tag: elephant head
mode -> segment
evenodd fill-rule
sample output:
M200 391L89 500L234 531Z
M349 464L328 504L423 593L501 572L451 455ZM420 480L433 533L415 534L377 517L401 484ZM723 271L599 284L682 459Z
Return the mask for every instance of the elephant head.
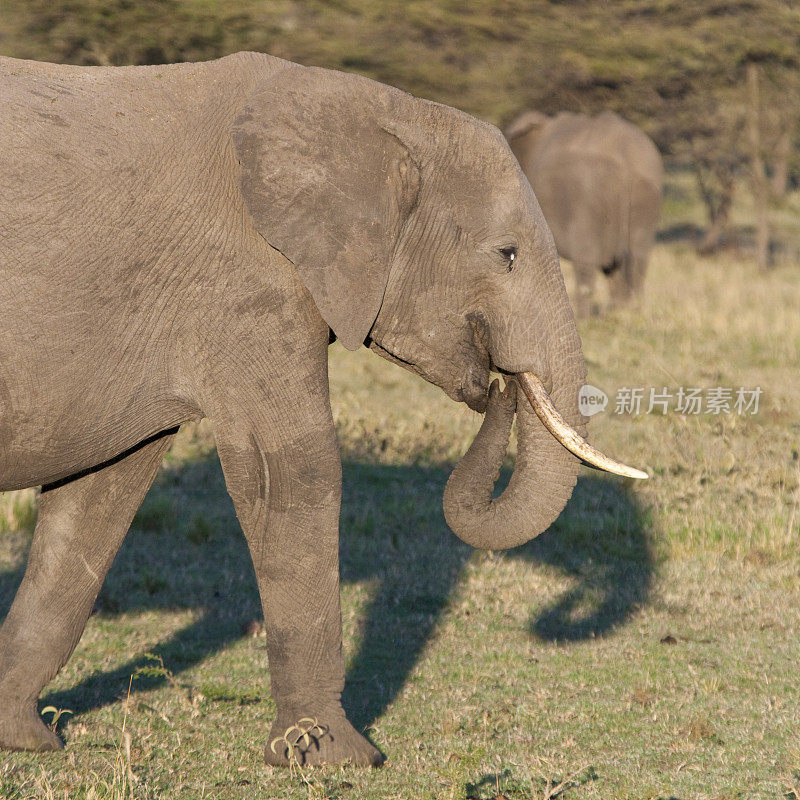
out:
M583 440L584 422L576 402L586 374L580 343L552 237L533 192L499 129L452 109L359 77L312 68L288 67L260 86L234 124L234 141L241 166L241 186L245 204L263 237L292 261L325 321L346 347L355 349L365 343L375 352L441 387L449 396L487 414L478 436L450 478L445 494L445 518L458 537L480 548L495 549L519 545L545 530L564 507L576 482L580 457L611 469L622 467L597 453ZM509 487L493 500L492 489L504 456L515 410L518 418L519 456ZM488 389L492 370L507 374L508 390Z
M545 129L546 125L550 119L541 112L529 110L523 113L512 122L505 131L505 136L514 155L523 167L527 167L526 159L529 154L534 152L536 145Z

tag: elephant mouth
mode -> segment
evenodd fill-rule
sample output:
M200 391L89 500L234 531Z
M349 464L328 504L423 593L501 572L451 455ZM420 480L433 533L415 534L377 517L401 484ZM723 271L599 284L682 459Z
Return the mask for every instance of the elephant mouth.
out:
M477 359L466 369L455 388L417 363L405 359L369 338L365 342L369 349L386 360L403 368L442 388L448 396L457 402L463 402L474 411L481 413L485 412L488 403L490 364L488 352L479 354L483 357Z
M385 359L423 377L421 370L412 362L406 360L396 355L376 342L371 338L367 338L365 343L369 349Z
M464 380L458 388L451 396L456 400L465 403L470 409L479 413L485 412L488 404L490 371L488 365L476 365L468 370Z

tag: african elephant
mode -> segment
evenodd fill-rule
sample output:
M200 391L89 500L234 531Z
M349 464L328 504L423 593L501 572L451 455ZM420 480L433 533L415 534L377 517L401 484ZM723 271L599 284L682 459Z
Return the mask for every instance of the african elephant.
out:
M268 743L303 716L320 723L301 753L306 762L380 763L382 756L347 720L340 701L344 683L337 550L342 471L328 393L327 348L336 336L350 350L365 345L487 415L475 441L452 475L444 501L452 530L478 548L512 547L540 533L560 513L576 481L579 461L548 432L550 428L580 456L616 468L580 438L584 423L576 403L586 370L553 242L533 193L499 130L457 111L357 76L301 66L262 54L240 53L211 62L151 67L71 67L0 58L0 170L2 234L0 253L0 491L42 485L39 512L26 572L0 634L0 746L44 751L61 745L37 714L37 695L66 662L79 638L103 579L179 425L206 417L213 427L225 479L249 547L262 600L272 689L278 711ZM514 413L519 419L520 457L510 485L499 499L491 496ZM264 748L269 763L287 764L286 748ZM507 389L488 384L491 370L507 373ZM515 375L538 407L516 399Z
M517 118L506 130L505 134L535 192L554 237L559 254L573 262L577 286L575 307L578 317L587 316L591 311L596 278L600 272L609 277L612 305L619 305L641 291L659 217L662 191L662 160L654 144L644 132L612 112L606 111L593 118L581 114L561 113L552 118L530 110Z

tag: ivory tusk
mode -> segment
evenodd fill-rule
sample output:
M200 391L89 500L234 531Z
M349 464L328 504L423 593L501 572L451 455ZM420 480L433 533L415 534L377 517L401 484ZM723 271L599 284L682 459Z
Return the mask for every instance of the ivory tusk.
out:
M523 372L514 374L540 420L552 435L568 450L586 463L601 470L631 478L645 479L649 477L646 472L633 468L608 457L592 446L575 431L560 415L539 379L532 372Z

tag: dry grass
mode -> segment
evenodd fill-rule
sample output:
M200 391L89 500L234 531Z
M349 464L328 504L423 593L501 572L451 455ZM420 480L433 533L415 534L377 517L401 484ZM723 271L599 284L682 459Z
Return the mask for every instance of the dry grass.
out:
M613 396L620 387L640 386L675 392L678 387L762 388L758 415L709 415L649 414L635 417L607 413L594 418L591 429L596 442L632 463L646 465L655 479L636 489L638 495L656 515L656 523L672 550L683 549L687 555L710 551L745 556L759 549L771 556L797 552L798 506L800 499L800 313L800 269L784 266L767 275L755 275L749 262L723 257L699 260L689 250L661 247L655 252L646 297L640 308L588 323L583 332L590 381Z

